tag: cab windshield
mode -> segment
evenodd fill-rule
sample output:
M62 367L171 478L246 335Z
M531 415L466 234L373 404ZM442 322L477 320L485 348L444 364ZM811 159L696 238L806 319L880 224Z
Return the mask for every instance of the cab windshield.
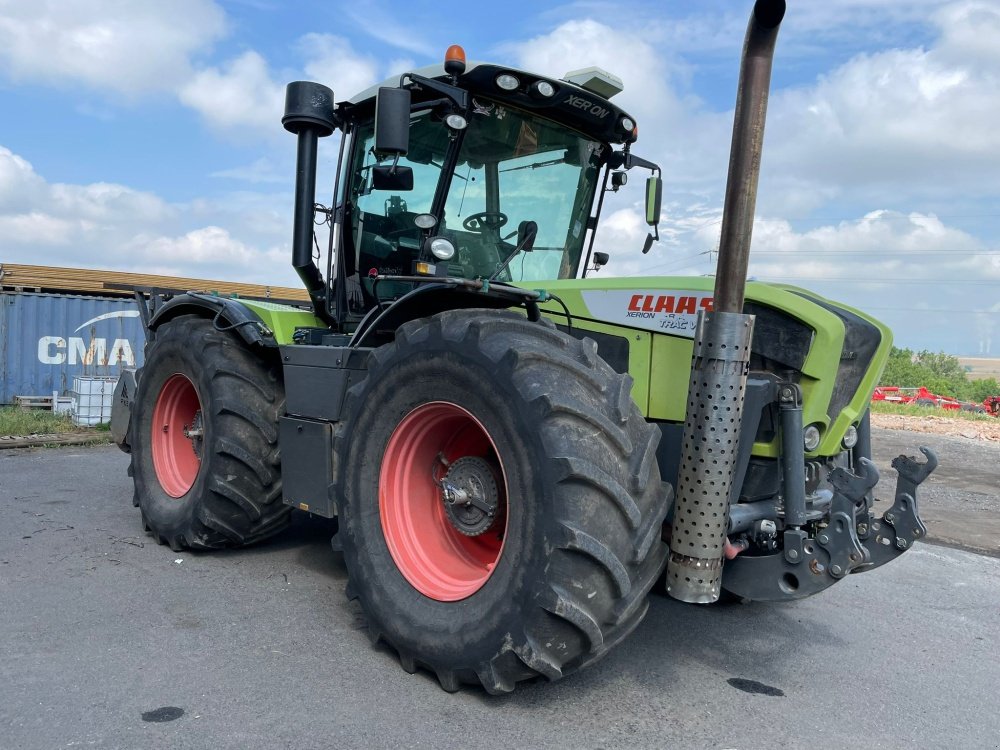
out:
M453 133L430 111L415 113L411 119L409 153L397 163L413 169L413 190L376 190L372 186L374 132L372 123L359 127L353 162L350 200L356 208L351 223L360 275L408 275L413 261L419 258L424 235L412 220L420 213L434 213L439 221L432 233L450 239L458 252L447 262L449 275L517 282L576 277L605 146L551 121L476 98L467 129ZM378 297L395 296L409 288L400 283L382 282Z

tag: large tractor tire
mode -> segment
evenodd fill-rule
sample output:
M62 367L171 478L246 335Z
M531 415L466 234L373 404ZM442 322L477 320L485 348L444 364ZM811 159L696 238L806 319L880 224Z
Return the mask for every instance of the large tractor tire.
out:
M600 658L638 624L647 610L647 594L666 563L660 529L671 498L669 486L661 483L655 456L660 431L645 422L630 397L631 378L617 374L597 356L594 341L581 341L513 312L451 311L401 326L393 342L374 351L367 378L349 391L345 419L335 447L341 472L339 519L344 556L349 575L348 596L359 599L374 643L382 639L394 648L408 673L422 667L434 672L445 690L479 682L491 694L510 692L518 682L540 676L554 681Z
M217 330L210 320L188 314L161 325L146 358L135 401L130 438L135 495L134 504L140 507L145 528L157 541L177 550L185 548L204 549L245 546L273 535L287 526L291 509L282 503L277 420L284 410L284 393L278 364L267 362L255 355L233 334Z

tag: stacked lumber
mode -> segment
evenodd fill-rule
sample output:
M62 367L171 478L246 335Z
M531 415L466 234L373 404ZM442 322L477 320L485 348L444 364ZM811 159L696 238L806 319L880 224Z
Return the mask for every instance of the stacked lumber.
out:
M244 283L99 270L0 263L0 290L52 292L91 295L132 297L134 289L153 289L178 292L187 291L214 292L224 296L236 295L242 297L305 301L309 300L305 289Z

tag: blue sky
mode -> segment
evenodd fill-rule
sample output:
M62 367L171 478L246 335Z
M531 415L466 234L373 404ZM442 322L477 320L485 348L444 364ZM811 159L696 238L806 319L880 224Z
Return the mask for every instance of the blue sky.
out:
M637 151L662 164L665 181L663 241L643 257L639 190L621 193L607 207L597 246L613 254L604 274L708 273L710 252L717 244L739 53L751 2L578 2L559 5L406 2L278 2L274 0L73 0L0 1L0 261L117 269L297 285L289 266L294 139L280 128L284 83L300 78L320 79L342 99L391 74L438 61L449 44L462 43L471 59L495 61L554 75L596 64L621 76L627 89L615 100L637 116L641 130ZM1000 0L804 0L791 1L779 36L751 261L751 275L799 284L870 311L893 326L899 345L968 354L1000 351ZM329 192L335 151L330 141L321 150L320 200Z

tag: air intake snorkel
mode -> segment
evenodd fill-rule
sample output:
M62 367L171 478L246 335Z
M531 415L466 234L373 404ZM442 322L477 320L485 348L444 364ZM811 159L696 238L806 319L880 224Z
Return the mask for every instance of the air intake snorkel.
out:
M326 286L319 269L312 259L312 243L314 228L315 189L317 165L318 139L332 134L338 122L334 113L333 93L331 89L318 83L299 81L288 84L286 89L285 112L281 122L285 129L297 135L297 157L293 227L292 264L309 294L315 314L329 323L332 319L327 307Z

